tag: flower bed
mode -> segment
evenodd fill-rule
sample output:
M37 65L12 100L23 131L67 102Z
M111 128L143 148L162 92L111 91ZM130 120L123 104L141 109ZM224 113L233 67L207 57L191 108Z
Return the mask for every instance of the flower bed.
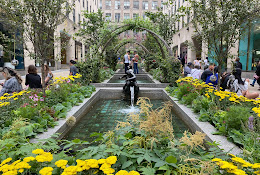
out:
M65 118L67 113L73 106L77 105L82 102L84 98L89 98L95 90L95 86L81 86L79 82L75 80L81 77L79 74L75 76L63 77L55 78L53 84L47 87L46 91L46 95L43 95L42 91L38 90L24 90L18 93L13 93L12 95L6 94L0 98L0 105L1 103L0 111L1 115L0 124L0 136L2 140L0 140L0 145L2 145L0 149L0 154L1 156L5 154L5 151L17 147L17 145L27 142L27 138L33 137L39 133L46 131L50 127L54 127L57 123L56 121L60 118ZM5 140L11 141L9 149L5 145Z
M252 162L260 162L260 145L259 141L260 137L260 127L259 108L260 100L251 100L246 98L242 96L238 96L234 93L225 91L218 91L213 88L213 86L208 85L201 81L190 77L188 77L177 80L177 87L167 87L166 89L171 95L176 97L180 102L191 107L195 113L199 113L199 121L207 121L211 123L218 130L217 134L225 135L236 144L244 149L244 158Z

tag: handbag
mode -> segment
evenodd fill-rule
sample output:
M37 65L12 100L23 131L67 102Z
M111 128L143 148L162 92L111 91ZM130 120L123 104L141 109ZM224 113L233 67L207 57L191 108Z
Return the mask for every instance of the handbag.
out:
M254 77L257 81L259 77L260 76L255 75L254 74Z

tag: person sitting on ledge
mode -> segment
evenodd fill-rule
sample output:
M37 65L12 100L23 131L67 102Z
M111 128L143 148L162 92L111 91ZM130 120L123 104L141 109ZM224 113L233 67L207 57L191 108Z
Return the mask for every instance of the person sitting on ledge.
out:
M6 93L12 94L14 92L20 92L22 89L22 84L21 86L22 80L19 74L14 70L8 67L4 67L0 72L2 72L2 74L4 77L6 81L5 82L0 84L1 85L3 86L0 92L0 96L2 96Z

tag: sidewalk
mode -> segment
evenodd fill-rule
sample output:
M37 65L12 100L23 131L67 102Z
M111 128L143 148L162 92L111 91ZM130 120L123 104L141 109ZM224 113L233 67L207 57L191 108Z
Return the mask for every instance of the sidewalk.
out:
M59 69L61 70L52 71L52 72L54 76L55 77L64 76L68 76L69 74L69 69ZM23 76L21 76L23 81L22 84L23 88L25 88L25 75ZM0 79L0 83L2 83L6 80L3 79L1 81ZM2 88L2 86L0 86L0 91ZM41 73L38 74L41 76Z

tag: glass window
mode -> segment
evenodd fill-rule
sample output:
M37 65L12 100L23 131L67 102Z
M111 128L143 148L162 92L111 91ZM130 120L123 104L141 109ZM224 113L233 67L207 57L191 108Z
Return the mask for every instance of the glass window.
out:
M104 18L108 21L111 21L111 13L106 13L106 17Z
M102 0L100 0L99 8L102 9Z
M188 10L187 17L187 24L189 24L190 20L190 12Z
M182 28L185 27L184 15L183 17L182 15Z
M73 22L75 23L76 22L75 15L75 9L73 9Z
M81 17L79 13L78 15L78 22L79 26L81 22L80 19L81 21Z
M115 9L120 9L120 0L116 0L115 3Z
M133 19L135 19L139 17L139 14L135 13L133 13Z
M91 11L91 4L90 6L90 13Z
M111 9L111 0L107 0L105 1L106 9L110 10L108 9ZM90 11L91 11L91 10L90 9Z
M124 0L124 9L130 9L130 1L128 0Z
M120 13L115 13L115 22L120 22Z
M88 0L87 2L87 12L88 10Z
M148 1L143 1L143 10L148 10Z
M126 19L130 19L130 13L124 13L124 21Z
M85 6L85 0L83 0L83 9Z
M163 1L161 1L161 10L163 10Z
M133 9L139 9L139 1L134 1L133 4Z
M155 10L156 10L158 6L158 2L156 1L152 1L152 9Z

